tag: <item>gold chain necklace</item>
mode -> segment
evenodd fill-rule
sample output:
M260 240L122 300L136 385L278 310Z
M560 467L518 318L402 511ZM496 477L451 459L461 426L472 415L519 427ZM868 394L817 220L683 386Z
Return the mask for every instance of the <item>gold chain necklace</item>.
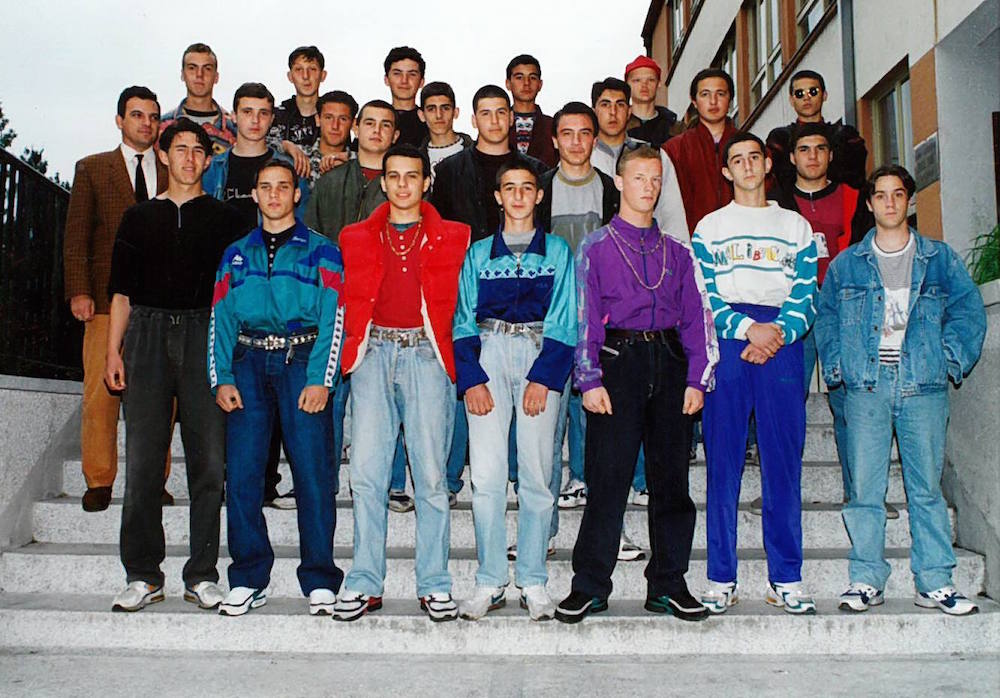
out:
M390 224L387 219L386 225L383 231L383 241L387 244L390 251L398 257L403 257L411 252L415 248L421 237L422 217L417 223L413 239L408 246L398 250L393 245L389 231Z
M667 248L667 244L662 244L662 253L661 272L658 281L652 285L647 284L643 279L627 256L619 241L620 235L611 223L609 223L609 235L626 264L633 274L637 282L644 288L650 291L654 291L662 285L666 275ZM648 254L655 251L656 247L652 248L649 253L644 253L637 250L622 239L623 242L639 254ZM658 242L663 243L662 239Z

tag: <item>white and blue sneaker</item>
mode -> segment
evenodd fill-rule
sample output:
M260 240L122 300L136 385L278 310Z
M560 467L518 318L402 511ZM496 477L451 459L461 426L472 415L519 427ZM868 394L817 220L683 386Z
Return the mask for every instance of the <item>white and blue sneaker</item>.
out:
M739 599L737 589L737 584L735 581L726 583L722 583L709 580L709 585L707 589L701 593L700 602L713 614L721 614L737 603Z
M852 582L844 593L840 596L838 608L843 611L863 612L868 610L870 606L882 605L884 602L884 596L883 591L864 583Z
M765 600L770 605L778 607L791 614L816 614L815 603L811 595L802 588L801 582L791 582L789 583L769 583Z
M979 607L952 586L947 586L930 592L918 592L915 597L915 604L922 608L937 608L949 615L961 616L978 613Z
M258 589L247 587L238 586L231 589L219 606L219 614L226 616L240 616L246 614L252 609L265 605L267 600L266 590L262 588Z
M459 606L461 618L472 621L481 619L489 612L504 607L506 602L505 593L506 587L491 587L477 586L471 598L462 601Z

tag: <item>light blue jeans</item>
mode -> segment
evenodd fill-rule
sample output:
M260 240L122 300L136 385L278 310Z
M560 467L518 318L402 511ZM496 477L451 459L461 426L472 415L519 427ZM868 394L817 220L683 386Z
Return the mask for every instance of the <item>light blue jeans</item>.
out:
M394 450L401 424L405 430L416 509L416 539L415 562L417 596L451 591L451 579L448 569L450 538L450 515L445 467L453 430L455 390L451 380L438 362L430 342L422 339L416 346L404 348L394 342L370 339L365 357L352 376L352 423L351 482L353 493L354 527L354 565L345 580L345 589L377 596L382 595L386 568L387 505Z
M911 566L917 590L925 593L951 584L956 561L951 542L951 529L947 506L941 490L941 482L949 407L947 391L905 396L901 394L897 366L881 365L875 390L849 390L846 397L847 453L852 479L849 501L842 514L853 546L849 555L849 581L865 583L884 590L891 568L885 559L885 505L893 429L896 432L908 505L912 541Z
M545 409L538 415L530 418L523 410L523 397L528 384L526 377L539 352L535 339L528 336L483 332L480 363L489 378L488 386L495 406L488 414L480 416L468 414L472 503L479 566L476 575L476 586L499 587L507 584L509 567L506 556L506 494L508 478L508 440L511 422L516 411L516 438L518 465L518 510L517 561L515 567L515 582L520 587L543 585L547 582L546 560L547 544L555 498L551 491L553 464L553 441L558 415L559 393L549 390Z

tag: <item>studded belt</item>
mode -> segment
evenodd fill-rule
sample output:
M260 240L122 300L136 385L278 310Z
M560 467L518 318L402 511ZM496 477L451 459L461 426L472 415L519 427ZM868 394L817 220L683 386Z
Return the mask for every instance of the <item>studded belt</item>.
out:
M292 347L308 343L316 340L318 336L318 331L314 330L303 333L296 334L288 336L274 335L253 336L242 333L238 335L237 340L239 344L269 351L274 351L288 349Z
M426 331L422 328L404 329L388 328L373 326L369 335L371 339L396 343L402 348L412 347L417 345L421 341L427 339Z

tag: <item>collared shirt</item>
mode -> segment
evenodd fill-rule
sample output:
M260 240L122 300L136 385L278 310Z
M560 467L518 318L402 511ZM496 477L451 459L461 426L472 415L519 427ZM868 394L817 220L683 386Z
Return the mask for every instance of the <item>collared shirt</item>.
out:
M236 209L204 194L178 206L168 198L155 198L129 208L124 214L114 246L108 291L109 297L115 293L127 296L131 304L175 310L211 308L216 270L224 250L244 233L245 228Z
M656 227L637 228L615 215L609 224L590 233L581 244L576 256L579 316L581 324L575 353L575 386L582 391L602 386L600 352L606 338L606 328L637 330L657 330L676 329L688 361L687 386L705 390L710 384L713 368L718 359L717 341L707 300L700 287L698 273L690 250L671 236L662 234Z
M157 193L156 152L152 147L142 152L142 168L146 184L147 200L155 197ZM123 142L120 147L133 191L135 191L135 185L137 157L140 153Z

